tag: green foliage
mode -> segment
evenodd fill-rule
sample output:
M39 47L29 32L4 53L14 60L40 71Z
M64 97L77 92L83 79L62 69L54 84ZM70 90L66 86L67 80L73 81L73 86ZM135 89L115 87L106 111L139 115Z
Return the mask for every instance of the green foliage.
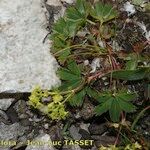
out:
M86 23L86 20L89 14L90 6L85 0L77 0L75 7L71 7L66 10L66 16L67 20L71 21L73 23L71 24L78 25L78 28Z
M111 5L107 4L103 4L99 2L97 2L94 7L91 11L91 16L96 19L100 21L101 25L102 24L111 20L117 17L118 15L117 11L115 10L114 9Z
M51 91L53 92L45 91L41 91L43 90L39 87L36 87L32 92L31 96L29 98L29 105L36 109L37 109L43 113L44 114L51 118L53 120L59 120L64 119L66 118L68 113L65 109L65 105L63 103L63 96L57 91ZM44 104L44 102L42 102L43 97L44 98L48 98L49 96L50 100L48 103Z
M108 111L109 111L109 114L112 121L117 122L118 122L121 114L121 112L131 112L135 110L135 106L129 101L132 100L137 97L136 96L136 95L132 93L128 93L127 91L119 91L116 93L106 92L102 94L101 93L101 97L100 95L98 99L97 99L100 104L95 108L95 111L96 115L100 115Z
M62 81L65 81L61 84L63 85L59 88L62 90L72 90L76 88L83 82L83 78L82 77L81 72L78 66L74 60L70 61L68 61L67 66L68 67L64 68L63 67L59 69L57 73L58 73L58 75Z
M150 68L148 67L145 67L141 68L133 70L125 70L113 71L112 73L112 77L115 78L123 80L130 80L134 81L135 80L139 80L143 79L148 78L150 77Z
M68 100L69 101L71 106L82 106L84 99L85 95L90 95L88 96L95 98L96 100L98 93L96 91L91 88L86 86L86 81L84 77L82 75L81 71L79 67L74 60L71 60L67 62L67 67L65 68L60 68L58 71L58 75L63 82L61 87L60 88L61 91L68 91L66 95L66 97L69 97Z
M52 51L58 60L60 64L64 64L70 55L74 54L73 53L72 51L76 48L77 49L82 47L82 45L75 45L73 41L74 37L75 37L77 32L88 26L95 25L97 22L97 18L99 22L100 21L101 24L105 22L109 21L117 17L117 13L111 6L107 4L97 3L95 6L95 8L91 8L91 4L84 0L77 0L76 5L68 8L66 9L66 13L64 17L59 19L58 20L54 25L53 25L51 38L53 42L52 45ZM85 41L88 41L88 37L84 37L86 38ZM104 29L111 29L106 27L105 25ZM110 34L109 37L113 34L112 33L108 33ZM102 8L102 10L100 11L98 10ZM112 30L108 31L111 32L112 32ZM97 47L93 48L96 49Z
M137 53L133 52L127 56L125 54L119 55L119 51L115 52L110 44L115 36L115 33L117 29L115 23L110 21L118 18L118 12L112 6L108 4L104 4L100 2L95 3L93 6L85 0L77 0L75 5L67 8L64 16L56 21L53 26L52 31L51 37L52 43L52 52L58 61L61 67L59 68L57 73L63 84L56 90L48 91L44 91L39 88L37 88L33 91L29 101L29 104L33 107L40 110L43 113L48 115L51 119L56 120L65 119L67 115L67 111L65 109L65 105L69 103L72 107L82 107L84 103L85 96L89 96L88 97L98 101L99 105L95 109L96 115L100 115L104 113L109 112L110 117L112 121L117 122L120 118L120 114L123 112L128 113L133 111L136 107L129 101L136 97L136 95L132 93L128 93L127 90L122 91L117 91L113 93L109 91L115 91L111 88L118 89L121 87L125 86L124 83L119 83L119 80L129 80L131 81L145 79L149 79L150 75L150 70L148 66L144 66L143 60L147 59L143 56L140 56L140 49L138 52L138 47L136 47ZM101 77L105 77L107 76L111 82L110 81L110 86L107 90L108 92L101 93L101 90L97 91L96 89L100 89L100 87L93 86L93 82L97 82ZM91 64L86 66L83 64L84 60L93 60L96 58L100 58L100 62L103 67L97 67L98 69L93 73L90 72ZM42 102L43 96L44 98L51 97L51 101L46 104ZM123 58L118 57L123 55ZM142 63L141 67L139 64Z

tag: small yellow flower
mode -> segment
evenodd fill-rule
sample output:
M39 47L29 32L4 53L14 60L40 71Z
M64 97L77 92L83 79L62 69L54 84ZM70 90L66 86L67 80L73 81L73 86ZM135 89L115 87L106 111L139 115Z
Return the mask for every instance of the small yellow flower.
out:
M59 95L61 94L57 94L53 96L53 99L54 103L57 103L63 100L63 96Z

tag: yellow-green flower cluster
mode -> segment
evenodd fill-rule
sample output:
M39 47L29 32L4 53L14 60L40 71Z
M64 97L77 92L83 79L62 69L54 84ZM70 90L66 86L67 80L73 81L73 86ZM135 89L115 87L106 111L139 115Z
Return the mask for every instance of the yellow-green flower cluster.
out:
M50 92L46 90L45 91L40 88L41 87L36 87L32 92L30 97L29 98L29 105L36 109L37 109L43 113L44 114L45 114L53 120L58 120L65 119L68 114L69 113L65 110L65 106L63 102L64 101L63 97L58 91L54 91ZM50 97L50 100L45 104L42 100L43 98L47 98Z

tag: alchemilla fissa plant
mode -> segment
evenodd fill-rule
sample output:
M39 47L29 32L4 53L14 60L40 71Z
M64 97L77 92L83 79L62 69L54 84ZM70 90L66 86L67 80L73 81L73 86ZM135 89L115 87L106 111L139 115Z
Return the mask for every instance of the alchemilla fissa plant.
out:
M147 61L147 57L142 56L139 52L132 52L131 54L120 57L120 53L114 49L110 43L115 39L117 27L116 20L118 19L119 13L116 9L109 4L105 4L98 2L92 5L92 4L84 0L77 0L75 5L67 8L65 15L54 23L51 36L52 44L51 52L53 53L60 66L57 73L62 82L61 86L48 91L40 89L39 87L34 89L29 100L29 105L45 114L53 120L58 120L65 119L69 114L65 106L76 107L82 107L86 96L93 100L98 104L95 107L95 115L99 116L108 112L112 122L119 122L125 114L134 112L136 108L131 101L136 99L138 93L134 93L128 90L127 86L125 85L126 81L140 80L144 79L149 81L150 69L148 65L140 65L140 63L138 62ZM94 85L100 78L105 77L109 80L109 87L105 90L100 90ZM93 59L97 58L99 64L95 71L91 71L91 67L90 63ZM42 98L49 98L49 102L44 102ZM88 62L86 66L84 62ZM119 63L123 61L123 65ZM134 63L134 67L130 64Z

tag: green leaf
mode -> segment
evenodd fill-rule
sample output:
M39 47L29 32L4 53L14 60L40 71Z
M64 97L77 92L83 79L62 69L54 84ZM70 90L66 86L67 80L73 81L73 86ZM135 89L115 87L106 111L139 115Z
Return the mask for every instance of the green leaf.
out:
M84 100L85 94L86 96L86 91L84 89L82 90L71 97L69 101L71 106L78 106L76 107L82 106Z
M112 96L111 93L107 92L103 92L105 93L101 93L98 98L97 101L100 103L102 103L109 99L111 99Z
M58 88L62 91L66 91L71 90L78 87L78 85L79 87L82 81L80 80L71 80L69 81L63 82L61 86Z
M93 9L91 9L91 16L96 19L100 21L101 23L102 24L115 18L119 15L118 14L116 10L114 10L112 6L108 4L103 4L99 2L98 2L96 3L95 4L95 5Z
M127 57L129 57L129 61L127 61L126 66L126 70L135 70L136 69L138 65L139 57L138 58L137 54L133 53L134 54L131 54Z
M137 96L137 94L135 93L129 93L126 91L119 91L121 92L117 93L117 97L123 99L125 101L130 101L136 98Z
M88 3L84 0L77 0L77 2L75 6L76 7L71 7L66 10L66 16L67 20L73 21L71 22L73 23L74 21L74 26L76 25L77 28L81 28L79 27L86 23L86 19L89 13L89 7Z
M99 105L95 107L95 110L94 110L97 116L99 116L106 112L110 109L111 105L111 101L107 100L104 102L104 103Z
M78 66L74 60L69 60L68 63L68 68L72 73L76 75L81 76L81 72Z
M62 38L67 39L69 34L68 30L67 26L68 27L66 22L64 18L61 18L58 20L57 21L54 25L52 29L54 35L56 35Z
M113 99L110 100L112 101L111 108L109 110L109 114L112 121L117 122L118 122L121 114L122 110L120 106L120 104L118 100L113 98Z
M54 53L59 51L60 50L69 46L69 43L68 43L59 37L55 37L53 34L52 37L51 37L53 41L52 46L52 52Z
M87 18L90 12L91 8L91 4L85 0L77 0L76 7L77 10L83 15L85 19Z
M71 8L68 8L66 13L68 13L66 15L69 20L70 18L70 20L75 22L75 21L79 22L84 21L82 14L75 8L73 7L69 7Z
M112 77L115 78L123 80L140 80L146 78L148 78L150 75L150 68L146 67L144 68L142 68L134 70L121 70L112 72Z
M99 95L99 93L95 90L89 87L86 88L87 94L88 95L93 98L96 99L98 99Z
M75 22L71 20L68 20L67 18L67 25L69 33L69 37L74 37L78 29L78 24Z
M126 93L128 92L124 90L119 90L121 91L118 91L112 94L112 92L108 91L101 94L98 99L97 99L100 104L101 105L98 105L95 109L96 115L100 115L108 111L109 111L109 113L110 117L113 122L118 122L121 114L121 112L130 112L134 111L136 107L129 101L134 98L135 98L135 94L130 93Z
M71 54L70 49L66 49L65 51L61 52L60 53L58 57L58 62L59 60L60 64L64 64L65 62L66 61L67 61L68 56Z
M119 100L118 98L118 100L120 104L121 109L125 111L126 112L133 112L135 109L136 108L133 104L123 100Z
M126 70L135 70L138 65L138 61L136 60L131 60L127 62L126 65Z
M59 72L57 72L61 80L67 80L65 81L72 80L77 80L81 79L81 76L79 75L74 74L67 69L62 68L57 71Z
M68 90L72 90L77 87L81 85L79 84L81 84L83 80L80 69L79 68L75 61L71 60L67 61L67 67L65 68L60 68L57 72L57 73L61 80L63 80L62 82L62 86L59 88L64 91L65 89Z

